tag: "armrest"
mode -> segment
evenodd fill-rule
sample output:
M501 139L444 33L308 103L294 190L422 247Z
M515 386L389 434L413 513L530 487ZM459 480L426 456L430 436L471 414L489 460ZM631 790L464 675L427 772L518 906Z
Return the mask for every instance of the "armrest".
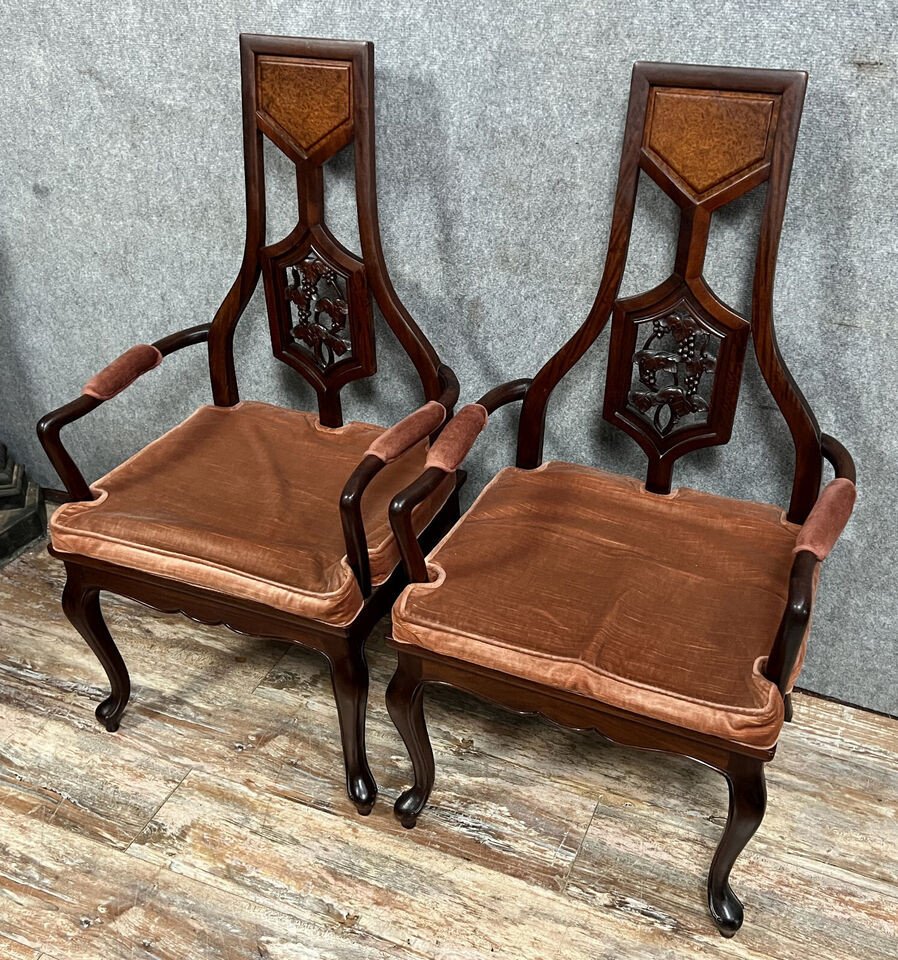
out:
M466 405L445 427L436 441L431 447L425 461L425 468L436 468L445 473L455 472L464 460L477 438L487 424L489 415L487 409L478 403Z
M840 536L852 513L856 498L856 488L853 481L845 477L836 477L823 489L801 529L793 553L808 552L815 556L817 561L823 561L829 554Z
M444 423L447 413L446 408L437 401L430 401L399 421L374 440L364 454L377 458L385 465L396 460L426 437L436 432Z
M361 509L362 497L367 486L386 464L394 461L426 437L434 435L451 413L459 397L459 382L449 365L441 364L438 369L438 379L443 390L436 401L430 401L389 429L371 444L361 461L348 480L341 495L340 512L348 563L354 572L364 597L369 596L371 591L370 568L366 535Z
M836 478L845 478L856 484L856 472L855 465L850 453L838 440L827 434L822 434L821 441L823 456L833 467Z
M466 406L448 423L429 452L423 473L395 497L390 506L390 520L408 578L412 582L427 582L428 578L424 556L412 525L412 513L415 507L433 493L449 473L457 469L488 422L488 415L500 407L523 399L531 382L528 378L504 383L485 394L477 403Z
M82 394L104 401L112 398L124 390L145 373L159 365L164 357L154 345L140 344L129 349L91 378L82 389Z
M370 444L362 459L347 481L340 498L340 513L348 563L355 573L362 595L367 598L371 591L371 582L367 540L362 513L362 497L366 488L381 470L438 430L445 420L448 409L439 401L430 401L388 429Z
M824 487L801 529L796 540L787 603L767 666L767 675L784 696L788 692L792 675L811 616L814 597L814 579L818 564L828 556L851 515L856 498L855 467L850 454L844 446L833 438L824 434L822 440L823 455L833 466L836 476Z
M72 500L92 500L94 496L78 467L61 442L60 433L63 427L81 418L118 394L142 375L160 364L164 357L187 346L207 341L211 324L202 324L170 335L150 345L144 344L131 348L88 381L79 397L43 417L37 425L38 437L54 468L62 480Z

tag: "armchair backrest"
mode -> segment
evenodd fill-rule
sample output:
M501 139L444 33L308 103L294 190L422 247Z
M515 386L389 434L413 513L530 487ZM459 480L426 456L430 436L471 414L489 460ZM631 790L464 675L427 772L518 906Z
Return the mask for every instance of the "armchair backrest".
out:
M796 454L789 520L803 522L818 496L822 466L820 432L812 411L792 377L778 349L773 321L772 296L778 247L807 78L803 72L649 63L635 64L606 262L597 298L584 324L537 374L524 400L518 446L518 465L530 468L540 463L546 408L552 390L612 319L603 417L636 440L648 456L647 489L669 493L674 461L696 448L724 444L730 439L749 337L765 380L791 432ZM764 182L768 188L758 238L750 317L743 317L717 297L702 275L713 213ZM626 263L640 171L652 178L680 209L680 229L672 275L651 291L621 300L618 295Z
M439 361L434 349L399 300L388 275L381 246L376 197L373 89L373 44L362 42L244 35L240 39L247 222L245 251L240 273L213 321L209 347L214 400L217 405L231 405L239 401L233 355L234 330L262 275L274 355L304 377L317 391L321 423L338 427L342 422L340 390L346 383L376 373L372 298L415 366L428 401L441 394ZM354 144L356 195L361 258L345 248L328 229L324 208L324 165L350 142ZM267 246L263 134L296 165L299 219L294 229L280 241Z

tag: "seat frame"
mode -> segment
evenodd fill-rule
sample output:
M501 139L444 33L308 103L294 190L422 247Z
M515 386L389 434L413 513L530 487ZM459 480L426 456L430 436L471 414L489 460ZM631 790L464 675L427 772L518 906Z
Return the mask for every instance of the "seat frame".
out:
M648 454L647 490L662 494L669 492L673 461L696 447L728 442L738 395L742 351L750 333L761 370L791 432L797 453L789 521L804 524L818 496L824 459L832 463L836 476L855 481L855 468L849 453L839 442L819 430L814 416L780 355L773 328L772 297L775 262L806 80L805 73L637 62L633 71L629 108L605 268L596 300L586 321L533 379L516 380L496 387L478 401L489 412L521 400L516 466L531 469L541 464L547 405L553 389L588 349L613 315L604 418L628 432ZM429 684L449 685L521 714L538 715L567 728L592 731L614 744L689 757L723 774L729 788L728 818L708 874L707 899L712 918L722 936L732 937L743 923L743 906L728 883L733 864L762 821L766 807L765 765L777 751L722 739L611 706L591 698L389 639L399 661L386 695L389 712L406 745L413 765L414 785L399 795L394 811L405 828L414 827L434 786L435 766L424 714L424 691ZM643 146L647 105L652 87L771 95L776 99L778 127L766 161L700 197ZM641 320L653 303L669 306L686 288L699 295L696 309L712 327L716 321L735 337L719 391L716 380L707 424L661 435L626 408L634 355L629 324L633 310ZM711 212L765 180L768 184L756 266L751 325L719 301L701 277ZM623 301L617 299L625 264L640 169L657 181L682 209L676 264L672 277L649 294ZM803 548L794 555L786 604L765 672L783 696L785 720L792 721L790 680L810 621L818 556ZM391 503L391 519L411 582L429 581L424 553L413 537L410 512L442 482L446 472L430 466Z
M308 380L318 394L320 422L331 428L343 424L339 390L348 382L375 374L372 298L415 367L426 401L438 400L450 418L460 390L453 371L442 362L395 292L384 260L378 224L375 169L373 44L364 42L242 35L240 39L247 220L244 256L238 275L212 322L183 330L141 348L161 358L186 347L207 343L213 400L220 407L239 403L233 347L235 329L264 273L274 355ZM381 585L372 586L361 504L364 491L386 462L370 454L364 456L344 487L339 504L347 557L365 601L351 624L338 626L273 609L263 604L84 556L48 550L65 564L67 578L62 597L63 611L101 662L112 689L96 710L97 719L111 732L117 730L131 693L129 673L103 618L99 599L102 591L128 597L164 612L179 612L202 623L224 625L237 632L295 643L324 655L329 664L340 727L348 795L362 815L370 812L378 792L365 752L365 717L369 679L363 648L373 626L387 612L407 580L400 564ZM330 332L347 340L340 353L315 355L290 327L292 314L283 315L289 268L317 258L346 284L346 301L340 304L348 327L331 326ZM354 141L356 189L361 259L346 249L330 234L324 219L323 164L349 143ZM41 419L37 433L72 501L97 498L59 437L62 428L90 413L154 365L156 359L107 395L87 392ZM298 224L286 239L266 247L263 134L297 165ZM460 473L452 493L421 534L422 544L434 544L459 516L458 491L466 478ZM297 106L291 85L300 73L307 102ZM312 319L326 325L334 318L321 313Z

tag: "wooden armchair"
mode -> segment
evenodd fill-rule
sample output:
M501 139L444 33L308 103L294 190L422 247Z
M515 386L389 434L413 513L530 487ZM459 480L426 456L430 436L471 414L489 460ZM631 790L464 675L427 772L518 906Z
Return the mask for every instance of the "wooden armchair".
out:
M386 702L413 761L415 784L397 799L394 811L406 827L413 827L434 785L434 762L424 720L423 691L427 683L450 684L523 713L537 713L570 728L592 729L616 743L689 756L723 773L729 785L729 816L707 880L712 919L725 937L736 933L744 913L727 880L735 860L761 822L765 807L764 763L772 759L805 651L819 564L829 552L853 508L855 472L849 452L821 431L777 348L772 315L774 268L806 81L805 73L642 63L635 65L605 270L594 305L584 324L533 378L501 385L458 413L429 452L421 475L391 503L391 518L411 581L393 609L392 641L399 659ZM748 340L795 443L795 472L789 509L671 486L673 462L691 450L729 441ZM572 463L542 462L544 423L551 392L612 319L603 417L636 440L649 458L646 482ZM521 400L516 466L499 472L447 537L426 559L414 536L413 511L451 477L494 409ZM702 276L711 216L717 209L762 183L767 184L754 279L751 317L741 317L717 298ZM673 274L653 291L619 300L640 171L647 173L681 209L679 239ZM836 478L820 493L824 457L834 465Z
M340 724L349 796L362 814L370 811L377 792L365 755L364 730L368 675L363 648L372 626L389 609L404 581L387 513L390 499L422 470L428 446L457 401L459 385L401 303L389 279L381 247L376 206L372 44L366 43L243 35L241 45L247 226L244 258L237 278L212 322L127 351L86 385L81 396L45 417L38 426L39 438L72 498L51 518L51 553L64 561L68 576L62 599L65 613L96 654L108 675L112 694L97 708L97 718L111 731L116 730L130 695L129 674L102 618L98 592L106 590L208 623L222 623L241 632L293 641L320 652L329 660ZM60 441L60 429L100 406L178 349L207 343L214 405L205 406L90 487ZM239 399L232 351L235 329L262 274L274 355L308 380L318 394L319 415ZM411 360L421 382L426 404L390 429L342 421L340 391L347 383L376 373L372 297ZM361 259L346 249L329 231L323 212L323 165L351 141L355 146L355 172ZM297 227L282 241L266 246L263 134L296 164L299 212ZM413 530L431 544L458 517L458 476L447 477L415 514Z

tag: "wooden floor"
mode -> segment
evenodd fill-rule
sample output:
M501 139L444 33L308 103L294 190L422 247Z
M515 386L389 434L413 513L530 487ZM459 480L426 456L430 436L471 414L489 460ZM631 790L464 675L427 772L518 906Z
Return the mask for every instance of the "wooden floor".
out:
M551 960L708 957L895 960L898 949L898 722L805 696L796 697L796 721L784 734L779 756L769 769L769 811L763 826L734 871L732 883L746 904L746 925L733 942L720 939L704 911L705 874L723 822L726 788L717 774L681 760L616 748L446 692L432 694L428 713L438 767L433 802L414 832L394 823L390 804L409 779L409 762L382 704L392 659L379 636L371 644L373 683L368 745L382 796L369 819L358 818L343 792L336 718L324 661L301 650L203 627L110 598L106 616L132 671L135 693L119 734L106 734L92 717L105 683L99 666L60 613L61 568L37 547L0 571L0 957L51 960L258 958L305 960L400 958Z

